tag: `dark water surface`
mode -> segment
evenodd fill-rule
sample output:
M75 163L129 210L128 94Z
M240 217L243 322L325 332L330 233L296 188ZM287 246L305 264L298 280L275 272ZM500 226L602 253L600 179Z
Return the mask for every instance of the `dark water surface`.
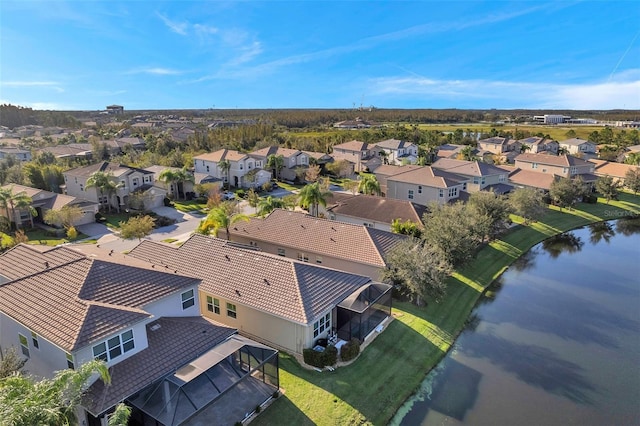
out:
M400 409L390 424L399 425L640 425L640 233L637 219L593 225L567 233L538 245L509 269L491 289L494 297L485 297L474 310L469 326L459 337L453 349L426 378L417 394Z

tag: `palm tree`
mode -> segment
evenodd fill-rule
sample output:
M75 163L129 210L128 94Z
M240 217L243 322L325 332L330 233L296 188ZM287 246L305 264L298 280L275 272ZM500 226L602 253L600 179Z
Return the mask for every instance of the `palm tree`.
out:
M525 153L530 150L531 150L531 146L527 144L522 144L520 148L520 153Z
M257 212L256 212L258 216L264 216L270 213L274 210L278 208L286 208L284 200L276 197L269 196L260 200L257 205Z
M563 146L558 148L558 155L561 156L569 154L569 151L567 147Z
M109 214L111 211L111 200L112 196L116 191L118 187L114 181L114 177L110 172L108 173L100 171L96 171L90 175L86 182L85 187L85 191L90 188L96 188L100 193L100 202L102 205L102 201L106 194L107 203Z
M13 190L13 186L10 187L0 188L0 207L3 207L6 211L6 215L10 223L15 223L18 228L18 221L16 217L16 210L27 209L30 214L31 226L33 226L33 217L37 215L37 211L32 206L32 198L27 195L25 191L14 193Z
M326 206L326 200L331 194L331 192L322 189L319 182L306 185L300 191L298 199L298 204L303 208L307 209L314 217L318 217L318 209L319 205Z
M364 194L371 195L381 195L381 190L380 185L375 175L363 175L359 183L358 187L358 191Z
M247 192L246 194L246 198L250 207L252 207L256 209L261 199L257 192L256 192L254 188L250 188Z
M226 178L226 188L224 189L228 189L230 184L229 179L229 172L231 165L229 161L224 159L218 162L218 167L223 174Z
M473 161L475 158L474 151L474 147L470 145L467 145L459 152L458 157L459 159L469 161Z
M267 157L267 162L266 167L270 168L274 171L275 179L279 181L279 174L281 170L284 166L284 156L272 154Z
M224 228L226 232L226 239L230 240L230 234L229 230L230 226L240 221L249 221L249 217L246 215L238 212L236 204L233 202L224 202L219 206L211 210L207 216L201 223L197 231L206 235L213 234L217 236L219 230Z
M173 197L179 197L179 186L187 182L194 183L194 176L185 168L177 170L175 169L166 169L161 172L158 178L158 180L166 184L170 189L171 193ZM176 191L174 193L174 187Z

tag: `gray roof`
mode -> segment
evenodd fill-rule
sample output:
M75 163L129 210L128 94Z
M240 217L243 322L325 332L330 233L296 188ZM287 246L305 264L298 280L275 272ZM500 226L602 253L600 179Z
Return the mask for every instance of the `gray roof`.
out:
M426 210L424 206L418 205L405 200L399 200L382 197L366 195L353 195L341 199L337 199L327 210L337 214L390 224L397 218L404 222L408 220L415 223L421 224L421 219Z
M217 238L194 234L182 246L178 247L162 243L145 240L130 251L129 255L150 262L161 263L177 269L179 273L189 273L203 280L200 287L203 291L270 314L303 324L308 324L361 286L370 282L370 278L297 261L278 256L241 248ZM381 237L378 243L382 246L388 243Z

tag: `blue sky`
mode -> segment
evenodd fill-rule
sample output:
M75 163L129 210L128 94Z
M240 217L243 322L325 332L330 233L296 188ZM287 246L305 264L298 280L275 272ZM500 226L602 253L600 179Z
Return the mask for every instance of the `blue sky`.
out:
M362 105L383 108L429 108L640 109L640 1L520 1L514 2L446 1L239 1L59 1L3 0L0 4L0 101L40 109L98 110L115 103L131 109L218 108L349 108Z

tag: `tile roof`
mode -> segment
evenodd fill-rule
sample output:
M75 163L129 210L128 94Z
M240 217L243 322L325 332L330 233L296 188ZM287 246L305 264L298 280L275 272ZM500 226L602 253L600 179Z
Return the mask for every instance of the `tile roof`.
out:
M349 196L340 200L336 200L334 205L328 208L327 210L337 214L365 219L383 223L391 224L395 219L399 219L404 222L408 220L415 223L421 224L421 219L426 210L424 206L417 205L408 201L368 195L358 195L356 196Z
M383 164L375 169L375 175L388 176L392 176L409 171L414 170L419 170L425 166L411 165L387 165Z
M640 166L620 163L606 161L602 160L593 159L588 161L595 164L595 174L601 176L609 175L610 176L620 178L624 178L626 174L629 170L633 170L640 171Z
M219 162L223 160L232 161L240 161L247 157L247 154L241 153L239 151L226 149L222 149L211 153L207 153L203 154L193 157L194 160L202 160L214 162Z
M270 155L281 155L285 158L289 158L293 156L299 155L302 151L295 149L289 149L277 146L272 146L256 150L251 152L250 155L254 156L263 157L267 157Z
M376 146L381 148L388 149L397 150L401 148L404 148L405 144L405 142L401 140L393 139L388 139L371 145ZM412 145L411 143L406 143L407 146Z
M563 155L557 155L542 153L533 154L531 153L524 153L515 157L515 161L518 161L530 163L536 163L557 166L569 167L570 166L580 166L589 165L589 162L567 154Z
M16 193L24 192L28 196L32 198L32 205L35 207L41 207L58 210L67 205L98 205L98 203L92 201L63 194L61 194L17 184L8 184L1 187L4 188L13 188L13 192Z
M504 173L503 170L491 164L478 161L470 161L447 158L441 158L432 164L432 167L436 169L445 170L450 172L467 176L486 176L500 174Z
M539 172L517 168L509 173L509 181L515 185L531 187L542 189L549 190L551 185L557 178L554 174Z
M334 150L337 149L356 152L365 151L367 150L368 144L365 142L354 140L340 144L332 146Z
M299 212L277 209L264 218L253 218L248 222L237 223L230 228L231 235L239 235L259 241L266 241L276 245L294 248L307 253L314 253L347 260L353 262L381 267L385 267L384 256L386 252L374 243L374 234L380 233L389 234L391 238L398 242L402 239L399 235L373 229L365 226L334 221L318 218Z
M103 252L100 260L96 254L88 256L70 248L61 246L42 252L20 245L0 256L0 270L9 281L0 286L0 311L9 316L66 351L70 352L87 345L119 330L147 318L149 314L143 310L146 305L178 291L183 288L197 285L200 280L190 277L176 275L174 271L156 271L151 264L141 267L123 263L144 263L134 259L124 262L117 256L113 257Z
M152 172L142 169L140 169L116 163L106 162L106 161L100 163L70 170L63 172L66 175L81 177L90 177L94 173L98 171L113 174L114 177L118 177L133 171L137 171L144 174L152 174Z
M387 182L400 182L439 188L448 188L454 186L459 185L463 182L468 180L468 178L446 171L427 166L420 166L404 173L402 173L393 175L387 178Z
M176 268L179 273L192 274L202 280L200 287L205 292L302 324L308 324L355 290L370 282L370 278L297 261L287 258L238 247L227 241L208 236L193 234L184 244L179 247L144 239L140 244L130 251L129 255L150 262L162 262ZM379 245L384 245L386 241L380 241ZM197 269L191 265L200 265Z
M561 145L578 146L579 146L586 143L594 144L595 146L595 143L588 140L586 140L579 138L572 138L563 141L559 141L557 142Z
M157 320L147 324L148 347L136 354L110 367L111 385L107 386L100 379L93 383L89 388L83 399L82 405L96 416L125 399L140 391L183 366L224 341L237 332L235 329L227 327L201 317L162 317Z
M478 141L478 143L484 144L503 145L507 142L509 141L509 139L504 137L499 137L495 136L497 137L492 137L484 139Z

